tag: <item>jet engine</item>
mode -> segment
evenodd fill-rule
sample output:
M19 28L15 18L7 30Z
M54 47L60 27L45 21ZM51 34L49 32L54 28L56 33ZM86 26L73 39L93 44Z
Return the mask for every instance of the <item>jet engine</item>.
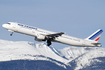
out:
M47 38L43 35L37 35L35 38L36 41L45 41L46 39Z

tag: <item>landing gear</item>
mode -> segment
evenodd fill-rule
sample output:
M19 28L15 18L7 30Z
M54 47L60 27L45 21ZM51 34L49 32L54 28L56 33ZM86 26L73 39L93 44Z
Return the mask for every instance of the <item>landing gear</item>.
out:
M9 35L12 36L14 32L13 32Z
M47 46L50 46L52 44L50 39L48 40L47 41Z

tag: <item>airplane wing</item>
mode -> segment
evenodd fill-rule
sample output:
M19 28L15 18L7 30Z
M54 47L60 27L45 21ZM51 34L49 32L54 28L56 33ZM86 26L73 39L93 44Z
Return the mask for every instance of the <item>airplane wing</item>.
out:
M59 32L61 33L58 33L46 35L47 45L48 46L52 45L51 44L51 40L52 41L57 37L62 36L60 35L64 34L64 32Z
M63 32L59 32L61 33L50 34L45 36L54 37L58 37L62 35L63 34L65 33Z
M46 35L46 38L50 39L48 38L52 39L50 38L55 39L57 37L62 36L60 35L64 34L64 32L59 32L61 33L58 33Z

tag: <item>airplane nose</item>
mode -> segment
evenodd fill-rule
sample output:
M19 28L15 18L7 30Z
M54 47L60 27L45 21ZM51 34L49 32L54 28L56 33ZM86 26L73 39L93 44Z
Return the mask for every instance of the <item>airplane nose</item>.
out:
M1 26L4 27L4 24Z
M6 24L3 24L2 27L5 28L6 28Z

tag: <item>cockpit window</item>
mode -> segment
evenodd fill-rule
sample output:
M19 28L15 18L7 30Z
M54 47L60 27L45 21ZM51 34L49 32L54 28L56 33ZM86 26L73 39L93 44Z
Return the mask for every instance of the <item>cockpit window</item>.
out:
M6 23L9 24L10 26L10 23Z

